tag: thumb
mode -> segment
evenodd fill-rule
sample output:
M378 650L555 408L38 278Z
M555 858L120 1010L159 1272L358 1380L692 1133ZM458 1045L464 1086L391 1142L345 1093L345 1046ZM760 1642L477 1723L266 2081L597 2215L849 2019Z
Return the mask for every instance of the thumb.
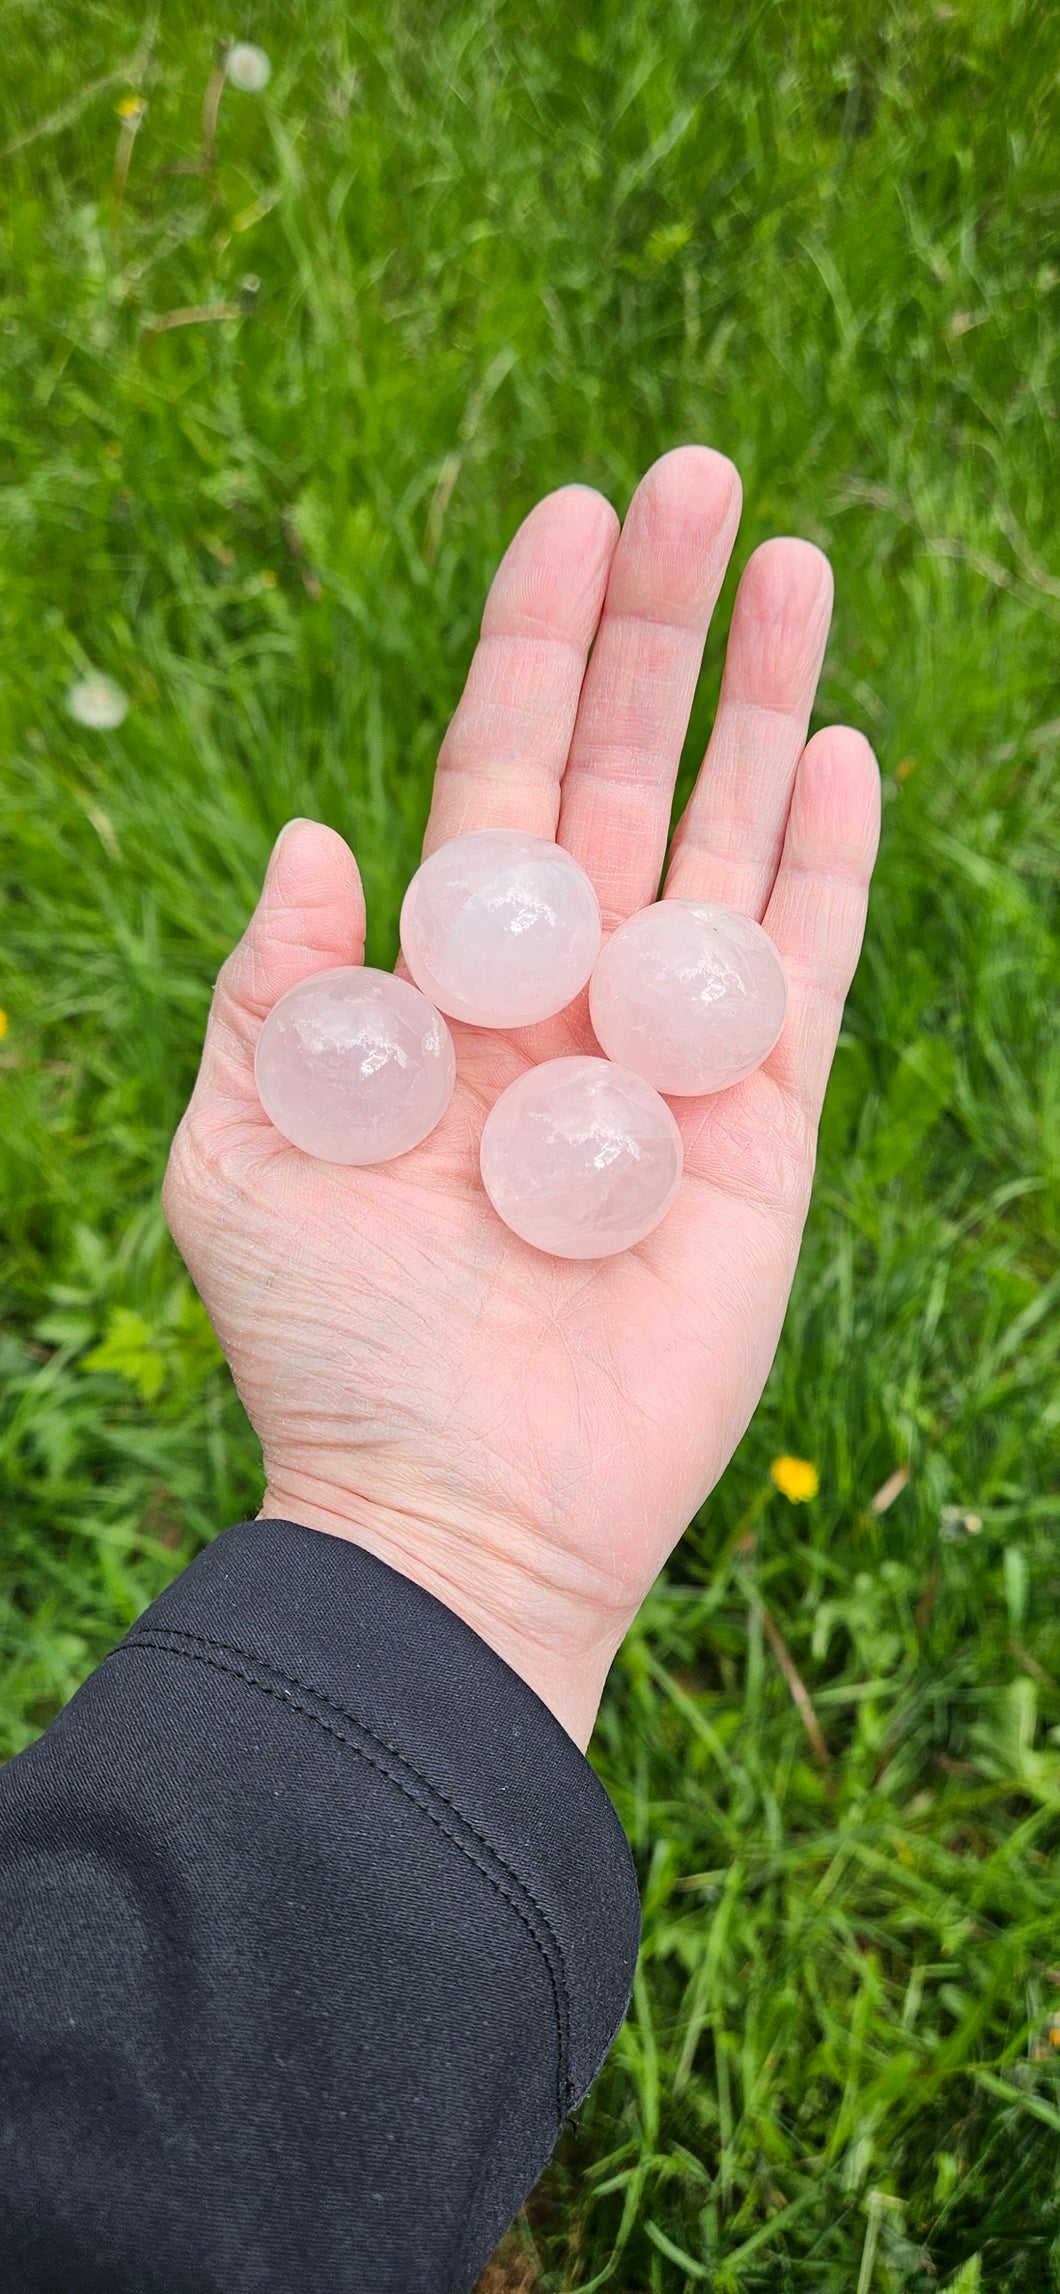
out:
M259 902L241 939L224 964L216 982L195 1099L257 1107L253 1071L255 1046L264 1017L287 990L318 971L364 962L365 900L355 857L343 838L325 825L299 818L286 823L272 851Z

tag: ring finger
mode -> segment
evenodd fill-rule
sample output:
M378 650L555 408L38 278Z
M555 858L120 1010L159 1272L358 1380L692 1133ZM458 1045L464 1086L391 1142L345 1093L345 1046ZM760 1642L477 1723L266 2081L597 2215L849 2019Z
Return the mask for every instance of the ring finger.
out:
M736 597L716 718L702 767L675 833L665 888L666 895L720 901L761 919L777 872L796 772L803 749L829 630L833 590L829 562L815 546L800 539L779 537L762 544L747 562Z

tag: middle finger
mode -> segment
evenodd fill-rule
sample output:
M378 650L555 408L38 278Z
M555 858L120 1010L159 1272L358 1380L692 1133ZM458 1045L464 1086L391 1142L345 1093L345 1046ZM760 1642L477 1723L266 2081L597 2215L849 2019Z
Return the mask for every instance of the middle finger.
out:
M740 515L741 495L738 473L725 456L701 446L684 446L665 455L650 468L634 493L611 566L604 610L581 693L572 744L563 780L557 838L590 874L608 927L656 899L669 830L672 795L709 623L725 574Z

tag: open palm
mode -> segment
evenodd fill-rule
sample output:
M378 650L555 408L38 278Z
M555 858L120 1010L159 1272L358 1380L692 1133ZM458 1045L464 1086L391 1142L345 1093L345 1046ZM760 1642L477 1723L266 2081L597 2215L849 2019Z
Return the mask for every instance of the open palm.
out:
M253 1050L264 1015L287 989L315 970L363 960L364 908L355 860L339 835L309 820L290 825L275 849L258 909L218 980L200 1074L169 1159L165 1213L212 1319L264 1451L264 1512L352 1538L429 1587L520 1671L584 1747L616 1646L683 1528L726 1464L756 1405L778 1341L808 1201L819 1110L862 931L878 831L878 774L866 741L846 728L805 737L832 608L829 566L811 544L778 538L753 554L738 588L718 710L705 761L672 844L665 893L723 900L761 919L784 958L791 996L784 1034L763 1070L713 1098L670 1101L685 1139L685 1179L667 1219L635 1249L601 1261L566 1262L541 1255L502 1226L480 1186L478 1139L492 1101L529 1064L570 1051L598 1052L584 995L556 1020L508 1034L453 1024L459 1079L448 1114L428 1141L393 1163L365 1169L321 1165L287 1144L266 1119L254 1091ZM705 638L739 522L740 481L724 456L689 446L662 457L639 485L622 531L607 501L586 487L567 487L541 501L517 533L494 580L464 694L441 750L424 850L469 830L500 826L558 838L595 881L607 929L656 898L668 841L673 787Z

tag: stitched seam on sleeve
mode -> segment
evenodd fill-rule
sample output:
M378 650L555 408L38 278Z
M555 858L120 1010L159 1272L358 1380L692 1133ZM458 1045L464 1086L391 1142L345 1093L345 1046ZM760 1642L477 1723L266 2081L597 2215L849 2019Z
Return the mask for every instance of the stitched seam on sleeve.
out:
M316 1702L348 1720L403 1769L414 1775L431 1797L448 1809L499 1865L540 1918L554 1951L569 2008L569 1987L564 1949L547 1910L504 1854L439 1786L421 1773L400 1746L384 1736L338 1699L303 1677L290 1674L253 1650L195 1629L163 1626L133 1627L125 1642L110 1654L119 1655L122 1647L150 1640L157 1645L179 1647L185 1642L241 1657L286 1686L299 1688Z
M553 1997L559 2045L557 2106L561 2120L572 2107L576 2091L570 2060L570 2014L565 1959L559 1939L547 1913L505 1858L449 1798L420 1773L414 1764L336 1700L246 1651L207 1636L161 1629L151 1633L134 1630L104 1661L140 1647L205 1663L219 1671L229 1673L300 1714L348 1746L409 1798L473 1865L516 1914L529 1933L546 1967ZM375 1752L292 1692L298 1690L343 1718L407 1774L397 1776ZM438 1811L435 1802L449 1811L486 1853L480 1857ZM545 1930L546 1942L518 1895L529 1902ZM247 1664L273 1675L273 1681L257 1679ZM492 1866L498 1865L512 1886L506 1886ZM182 1646L184 1640L209 1646ZM232 1660L246 1658L246 1666Z

